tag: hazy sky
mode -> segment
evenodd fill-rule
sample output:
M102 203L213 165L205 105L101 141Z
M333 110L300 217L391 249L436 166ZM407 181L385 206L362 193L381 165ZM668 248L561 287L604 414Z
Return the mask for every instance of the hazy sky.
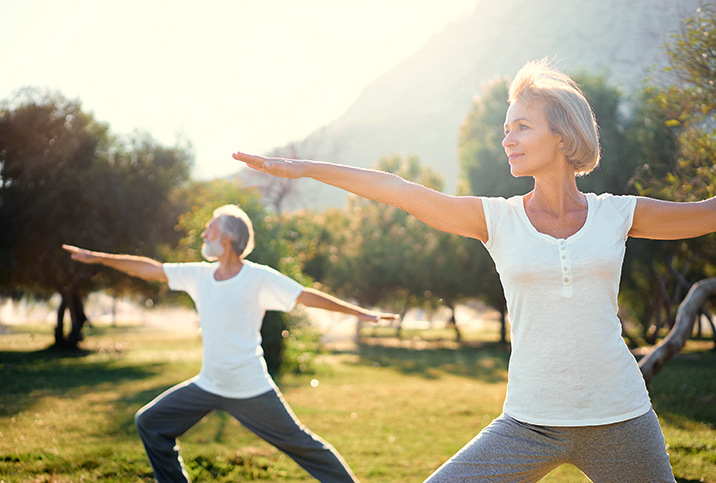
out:
M229 155L235 150L262 153L287 142L300 139L341 115L355 100L364 87L422 46L430 37L446 28L449 23L472 13L479 0L312 0L158 1L0 0L0 99L7 99L24 85L57 91L82 102L83 108L110 125L113 132L123 134L137 129L147 131L162 143L172 145L179 134L191 140L197 158L193 176L203 179L226 175L238 169Z

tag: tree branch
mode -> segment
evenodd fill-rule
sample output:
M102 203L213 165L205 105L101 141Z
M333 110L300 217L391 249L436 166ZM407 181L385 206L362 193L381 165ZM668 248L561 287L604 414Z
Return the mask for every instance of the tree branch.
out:
M692 332L695 319L701 312L701 308L709 296L716 294L716 277L699 281L692 286L677 311L676 321L670 333L640 361L639 365L647 385L664 366L668 361L681 351Z

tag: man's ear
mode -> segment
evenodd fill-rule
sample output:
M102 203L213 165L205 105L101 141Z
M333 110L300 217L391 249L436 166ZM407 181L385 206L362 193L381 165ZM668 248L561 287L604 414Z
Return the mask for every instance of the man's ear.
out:
M232 241L232 238L227 234L221 233L220 236L220 243L223 245L230 246Z

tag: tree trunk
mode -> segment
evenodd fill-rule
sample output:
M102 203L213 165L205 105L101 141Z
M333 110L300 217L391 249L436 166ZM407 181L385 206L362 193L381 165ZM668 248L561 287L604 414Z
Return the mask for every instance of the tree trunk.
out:
M406 299L404 306L400 314L398 321L396 333L396 336L399 340L402 336L402 323L403 325L404 318L407 313L409 306L409 301Z
M502 303L499 309L500 313L500 344L507 344L506 330L506 326L507 322L506 317L506 301L503 296Z
M446 303L446 305L451 311L451 316L448 323L450 325L453 327L456 333L456 342L461 342L461 333L457 325L455 313L455 307L451 304Z
M693 285L678 308L675 324L669 334L640 361L639 365L647 385L672 357L679 353L692 333L694 322L697 316L701 314L701 309L707 298L716 293L716 277L699 281Z
M77 349L79 344L83 338L82 329L85 323L88 320L84 311L84 304L81 295L75 291L73 291L70 296L70 312L72 320L72 329L67 339L68 348L73 349Z
M61 302L57 312L57 325L55 329L55 346L73 350L78 348L79 342L83 339L82 332L82 328L87 320L82 299L81 294L71 287L65 287L60 292L61 298ZM71 330L66 338L64 334L64 316L67 310L69 310L71 321Z
M61 293L61 302L57 310L57 322L56 327L54 332L55 338L55 346L60 347L64 347L65 342L64 331L64 315L67 307L67 303L66 298L64 293Z

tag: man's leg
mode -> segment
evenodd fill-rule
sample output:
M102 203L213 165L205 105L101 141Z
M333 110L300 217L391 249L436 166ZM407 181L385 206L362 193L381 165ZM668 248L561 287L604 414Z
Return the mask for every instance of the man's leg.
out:
M325 483L352 483L358 481L338 452L329 444L302 425L279 392L272 390L256 397L244 399L224 399L223 409L233 416L247 428L288 455L316 479Z
M213 409L217 407L218 397L199 388L188 380L168 390L138 411L135 417L136 426L153 469L156 480L160 483L178 483L191 481L185 469L176 438L186 432Z

